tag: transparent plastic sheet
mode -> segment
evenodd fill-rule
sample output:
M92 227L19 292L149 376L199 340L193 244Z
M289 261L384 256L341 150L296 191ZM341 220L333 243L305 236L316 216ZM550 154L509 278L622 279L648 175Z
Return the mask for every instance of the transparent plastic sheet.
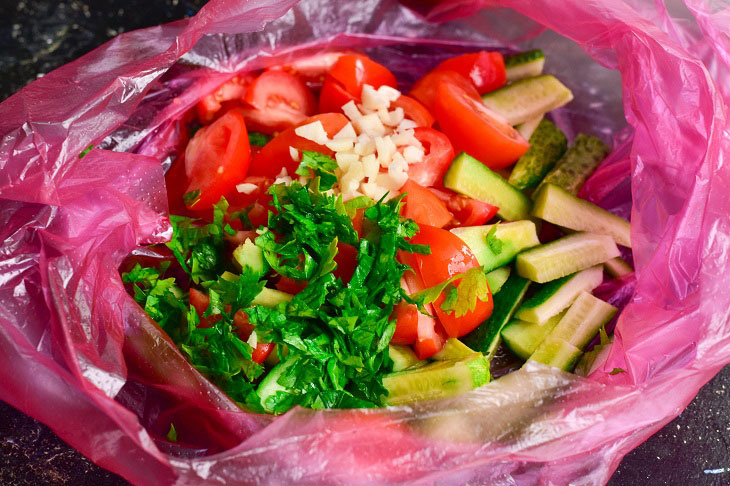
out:
M37 81L0 105L0 234L0 398L47 424L92 460L138 484L366 484L535 484L595 484L606 480L626 453L679 413L708 379L730 360L728 268L730 252L727 98L730 51L724 31L730 11L715 1L687 0L682 20L657 2L569 0L556 4L546 0L483 2L445 1L417 14L392 1L305 1L288 11L295 1L228 1L212 1L193 19L126 34ZM406 85L450 53L479 48L544 49L549 67L576 93L576 100L553 118L571 136L583 130L613 142L614 152L585 186L582 195L621 215L631 212L635 280L604 286L605 299L625 304L607 360L587 380L533 364L462 397L383 410L315 411L296 409L277 419L246 414L191 368L124 290L116 270L123 257L137 246L169 238L162 174L180 135L177 119L202 95L241 69L253 69L327 46L361 48L391 67ZM172 420L180 435L177 446L159 440ZM91 142L107 148L76 157Z

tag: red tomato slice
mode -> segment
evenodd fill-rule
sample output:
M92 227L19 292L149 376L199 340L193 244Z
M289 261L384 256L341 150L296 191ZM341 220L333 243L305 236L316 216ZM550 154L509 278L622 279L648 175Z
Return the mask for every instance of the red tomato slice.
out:
M444 346L446 339L446 334L441 325L437 320L429 316L434 314L434 310L432 304L427 304L425 308L429 315L417 312L417 338L413 347L418 358L422 360L430 357L439 352ZM420 274L408 271L403 275L406 285L410 292L414 293L426 289ZM404 263L414 266L410 261L411 254L402 253L401 258Z
M248 175L253 176L276 177L284 167L290 175L294 173L300 163L291 159L289 147L293 147L299 150L315 151L331 155L332 151L326 147L296 135L295 127L291 127L273 138L252 160ZM349 121L342 113L325 113L308 118L296 126L300 126L320 120L329 137L333 136L343 128Z
M411 345L416 343L418 336L418 310L415 304L410 304L402 302L395 307L391 318L396 320L396 328L391 340L392 344Z
M336 268L333 272L334 276L342 279L345 284L349 282L357 265L357 260L358 250L350 244L341 243L337 245L338 251L334 259L337 264Z
M234 109L229 111L212 124L199 130L188 144L185 153L185 170L189 181L186 193L197 190L201 191L198 198L186 204L189 209L201 210L209 208L246 176L250 158L250 149L247 131L243 117L240 112Z
M244 115L247 125L251 130L270 134L284 130L301 122L314 113L316 105L314 96L307 86L295 75L279 70L269 70L257 77L249 87L244 98L246 105L243 110Z
M399 107L403 109L404 111L405 118L412 120L420 127L431 127L435 121L435 119L425 106L415 99L405 95L401 95L396 101L391 103L390 108L391 110Z
M439 284L455 275L479 266L477 259L467 245L458 237L449 231L421 224L419 233L410 241L415 244L428 244L431 250L431 255L408 254L406 263L412 266L422 280L425 286L429 287ZM439 308L445 297L443 293L434 303L433 307L448 336L459 337L469 333L491 314L493 307L493 300L490 294L486 301L477 300L474 310L463 316L457 318L454 313L447 313ZM460 285L458 280L455 285Z
M221 319L221 315L212 315L208 317L203 317L203 315L209 306L210 300L209 296L194 288L190 288L189 293L189 302L195 309L200 319L198 327L203 328L210 328Z
M442 185L443 177L454 157L454 150L452 145L447 136L440 132L431 128L421 127L414 128L414 134L424 147L426 154L423 161L419 163L409 165L408 172L409 179L423 186Z
M222 107L222 102L233 100L241 100L244 96L248 87L254 78L252 74L245 73L234 77L222 85L212 93L205 96L197 103L196 108L198 119L202 124L207 124L214 120L215 116Z
M403 211L403 216L413 220L420 225L423 224L440 228L445 226L451 222L452 216L445 203L440 200L437 196L426 188L409 179L400 191L406 193L405 200L405 205Z
M448 70L456 72L471 80L479 93L482 94L492 91L502 86L506 83L506 72L503 57L500 53L494 52L480 51L482 52L461 55L448 59L437 66L435 70Z
M250 324L248 317L243 311L239 310L234 316L234 324L238 329L238 334L240 339L246 342L254 331L254 326ZM252 361L262 364L274 349L275 345L274 343L269 343L257 342L257 345L252 352Z
M280 291L295 295L303 290L307 286L307 282L305 281L293 279L289 277L281 276L279 280L274 286Z
M350 94L335 80L327 75L321 90L319 100L319 111L324 113L331 112L340 112L343 105L350 101L358 101L358 98Z
M485 202L473 199L463 195L444 189L428 188L433 194L446 204L447 208L454 217L451 223L457 226L477 226L485 224L495 216L499 208Z
M443 82L447 82L462 87L467 93L478 98L479 94L471 81L457 72L445 70L439 70L437 71L432 71L419 80L414 86L410 93L411 96L422 103L425 108L431 113L435 115L434 106L438 85Z
M280 69L291 73L299 77L306 82L311 84L322 83L325 75L339 59L342 56L355 53L346 51L334 51L332 52L325 52L300 58L281 65L272 67L271 69Z
M482 104L481 99L473 96L458 85L442 82L438 87L435 103L435 114L440 126L448 136L458 152L463 151L476 158L491 169L501 169L514 163L529 147L529 143L511 126Z
M368 84L377 89L381 86L386 85L396 88L397 84L396 78L387 68L363 55L345 55L340 57L328 72L328 75L342 86L346 92L359 99L360 98L363 85Z

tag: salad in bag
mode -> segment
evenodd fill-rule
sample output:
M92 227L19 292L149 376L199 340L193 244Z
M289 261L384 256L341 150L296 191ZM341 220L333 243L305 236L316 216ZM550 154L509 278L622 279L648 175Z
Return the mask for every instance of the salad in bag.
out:
M722 12L701 2L686 2L700 26L679 28L666 11L639 2L567 2L558 6L503 2L515 10L482 9L480 2L443 2L429 16L443 20L469 14L467 18L431 24L394 2L340 2L326 7L313 0L292 6L288 2L211 2L192 20L120 36L118 40L45 77L1 105L3 205L2 398L46 423L96 462L138 483L559 483L605 481L625 453L680 412L704 382L730 359L723 257L727 206L723 154L727 149L723 46L706 41L721 33ZM441 121L421 100L455 150L439 174L443 184L435 193L432 182L365 194L361 182L346 204L337 152L327 145L346 124L356 122L343 111L338 132L321 123L327 140L293 109L257 110L255 98L206 117L199 103L235 77L292 70L278 69L325 50L366 57L389 70L398 81L399 97L413 94L416 82L444 61L467 53L545 52L545 75L531 72L529 78L556 79L573 94L573 101L547 117L572 145L560 160L578 160L607 151L591 136L611 143L611 153L589 179L560 176L536 188L545 171L516 98L494 96L524 85L520 81L482 94L451 98L488 113L526 151L511 154L509 163L475 153L458 116ZM317 146L282 148L276 158L297 167L252 175L249 168L275 137L251 159L247 175L275 179L266 191L264 181L234 181L236 197L256 197L238 208L229 188L204 195L204 176L191 187L186 150L221 121L234 128L236 121L280 137L289 129L275 125L299 116L294 134ZM334 260L356 242L358 256L381 254L390 229L401 252L385 276L397 284L356 294L372 319L375 337L359 336L376 357L362 367L352 351L348 306L326 307L330 335L341 337L344 347L317 340L311 313L322 306L300 304L356 293L332 276ZM418 331L403 334L402 356L385 349L399 325L389 306L407 303L402 323L428 319L442 326L446 362L423 364L418 357ZM417 262L429 257L433 227L463 241L473 265L431 284L424 281L433 264ZM489 379L484 363L497 336L516 353L539 358L471 392L457 394ZM535 294L526 295L498 333L479 325L492 304L487 323L498 315L500 296L527 278ZM549 244L513 251L514 235L540 220L565 228L564 235ZM562 317L565 294L594 285L596 266L619 256L637 270L579 294ZM182 289L190 285L203 305L189 307L192 291L177 295L179 313L152 314L173 299L149 299L160 281ZM578 367L587 379L561 371L544 363L570 369L601 324L623 306L610 346L610 324ZM398 215L418 193L435 208L412 217L450 220L439 224L414 224ZM326 216L339 223L301 230L330 220L301 211L313 197L334 207ZM325 369L328 387L306 388L299 376L323 376L315 355L337 363ZM288 304L250 305L265 288L292 296ZM326 407L370 407L397 395L403 405L374 409L312 410ZM222 343L217 349L236 359L235 376L207 343ZM211 205L202 223L188 219L201 201ZM279 417L241 411L240 404L280 413ZM235 326L234 306L243 309L250 325ZM631 220L631 252L614 248L627 242L625 221ZM468 313L483 312L474 328L462 327ZM520 162L523 169L506 175L498 165ZM414 141L403 146L414 162L421 153ZM260 195L275 212L253 212ZM263 143L265 137L246 133L247 148ZM363 236L347 213L362 212ZM173 240L168 253L145 247ZM608 264L617 276L628 270L618 260ZM421 291L400 275L420 276ZM486 229L495 205L501 222ZM411 131L425 158L433 144L424 144ZM62 102L56 94L60 86L74 91ZM307 235L307 254L300 262L301 236ZM513 260L509 276L497 260ZM620 79L587 56L621 72ZM357 97L340 83L332 91ZM572 251L594 239L578 259ZM173 220L169 225L163 171ZM311 285L309 275L335 282ZM276 288L287 272L290 289ZM176 336L172 321L188 325ZM99 148L77 157L91 142ZM441 120L457 111L440 109Z

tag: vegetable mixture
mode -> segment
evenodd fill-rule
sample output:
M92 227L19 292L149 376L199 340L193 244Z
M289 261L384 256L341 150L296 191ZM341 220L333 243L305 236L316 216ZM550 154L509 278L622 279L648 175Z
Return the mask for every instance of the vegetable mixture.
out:
M536 50L505 56L497 52L470 53L444 60L403 95L389 69L358 52L328 52L253 73L241 73L207 95L183 121L191 134L166 176L173 234L170 243L138 249L122 264L123 279L136 300L170 337L193 366L247 410L279 414L297 406L320 408L374 407L452 396L490 382L490 362L501 345L517 357L570 371L590 372L594 358L611 341L604 328L618 309L590 294L606 277L620 277L634 270L621 258L617 244L630 248L630 223L576 196L581 186L609 152L598 138L579 134L570 144L548 113L572 101L572 92L551 74L543 74L544 54ZM598 334L601 343L583 353Z

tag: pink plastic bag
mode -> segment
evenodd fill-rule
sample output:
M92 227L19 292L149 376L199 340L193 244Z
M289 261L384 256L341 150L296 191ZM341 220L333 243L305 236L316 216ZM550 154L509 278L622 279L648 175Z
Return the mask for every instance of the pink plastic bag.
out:
M194 18L122 35L98 49L36 81L0 105L0 233L0 398L38 419L95 462L138 484L400 484L404 483L483 484L591 484L606 481L626 453L681 412L703 384L730 360L730 191L728 102L730 95L730 45L726 33L730 9L708 0L686 0L678 21L659 2L578 0L446 1L421 14L448 23L430 23L393 0L307 1L251 1L211 0ZM117 271L122 258L137 246L170 238L163 178L179 134L176 121L199 98L239 70L258 68L327 46L361 48L390 67L406 86L445 56L477 48L543 48L548 70L558 75L577 95L569 108L555 113L555 119L570 136L581 130L614 142L614 152L583 189L583 196L631 219L636 290L618 320L615 341L605 363L586 379L533 364L464 396L384 410L318 411L296 409L277 419L246 414L188 365L165 336L125 292ZM175 446L161 440L173 421L182 440ZM617 287L605 297L626 300L628 287ZM101 147L81 159L76 156L92 142Z

